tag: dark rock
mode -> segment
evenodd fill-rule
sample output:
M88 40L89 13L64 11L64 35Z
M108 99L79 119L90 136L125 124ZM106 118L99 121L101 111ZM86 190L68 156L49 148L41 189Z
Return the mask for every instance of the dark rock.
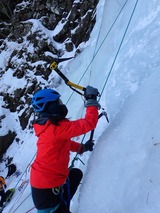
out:
M9 0L8 1L2 0L0 2L0 6L5 5L8 11L9 17L0 10L0 26L1 30L0 35L0 52L11 50L10 55L5 62L5 67L0 70L0 76L3 80L4 75L9 69L13 70L12 76L16 79L24 79L26 83L23 88L17 89L11 93L0 91L0 94L3 98L4 103L3 108L9 109L9 111L18 113L19 122L22 129L30 128L29 120L33 111L31 107L30 108L32 94L33 94L38 90L45 87L45 85L49 83L49 77L52 71L49 68L49 64L56 58L63 58L64 53L73 51L73 58L83 50L78 47L82 42L86 42L89 38L96 21L96 7L99 0L80 0L79 2L72 0L38 0L40 1L34 0L30 1L16 0L15 1ZM53 31L59 23L62 27L62 28L56 35L47 33L47 30ZM61 80L61 78L56 78L52 77L52 86L57 87ZM8 137L14 140L16 133L13 136L11 131L6 137L8 141ZM13 44L15 41L15 48L10 48L8 42L9 41ZM66 48L61 49L60 45L56 45L56 41ZM2 123L4 122L0 122L3 129ZM6 118L0 118L1 120Z
M67 42L65 45L67 51L69 52L73 51L74 47L73 43L71 42Z
M26 127L27 127L28 123L30 117L33 112L32 110L27 109L25 110L24 111L21 116L19 116L20 125L21 125L23 131Z
M16 133L11 131L9 131L6 135L2 136L0 136L0 159L1 159L3 155L6 151L10 145L11 145L14 140L16 136Z

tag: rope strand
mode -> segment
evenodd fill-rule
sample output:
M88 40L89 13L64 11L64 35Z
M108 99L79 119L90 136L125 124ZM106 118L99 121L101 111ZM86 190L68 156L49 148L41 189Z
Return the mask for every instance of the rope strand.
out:
M107 77L102 89L101 94L102 96L102 92L103 93L108 81L112 71L115 63L118 56L123 42L128 30L130 24L134 14L136 8L138 3L138 0L136 0L136 3L135 4L132 12L128 23L125 31L121 41L118 49L112 64ZM99 99L100 101L101 96Z
M98 53L102 47L104 43L111 31L115 25L120 15L124 9L128 1L129 0L126 0L118 14L115 19L108 31L105 36L97 50L98 51L94 51L94 53L92 58L90 62L85 70L77 84L81 84L80 83L88 70L91 65L96 57ZM95 49L96 49L100 36L100 33L101 32L99 31L97 40ZM75 92L72 92L66 103L67 104L70 100L74 93ZM101 30L102 25L101 24L100 30Z
M138 0L136 0L136 2L133 9L128 23L123 36L118 49L112 64L107 77L102 89L101 94L101 96L100 96L98 101L100 101L100 99L103 93L108 81L110 77L115 63L118 56L123 42L127 32L132 19L137 5L138 4ZM74 162L79 158L77 156L79 155L77 152L71 163L72 168L74 166ZM126 4L128 0L127 0L123 6L123 7L120 12L118 16L116 17L118 18L120 14L124 8L124 7ZM105 38L103 41L104 44L104 40L108 37L106 35ZM83 141L86 135L87 134L85 134L83 138ZM112 26L114 25L116 21L115 21L113 25ZM99 47L98 51L100 49ZM82 145L82 140L81 143Z

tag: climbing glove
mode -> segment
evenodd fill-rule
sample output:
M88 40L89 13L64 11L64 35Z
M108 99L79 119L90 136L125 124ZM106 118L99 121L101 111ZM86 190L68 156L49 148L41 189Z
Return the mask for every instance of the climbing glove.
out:
M88 85L86 88L85 93L84 91L84 96L86 100L91 99L92 99L96 100L98 95L99 95L98 89L90 86Z
M84 91L84 96L86 100L85 105L85 107L92 106L94 106L98 107L99 110L101 107L97 100L97 96L99 95L98 89L90 86L87 86L85 92Z
M93 151L93 148L94 144L92 140L88 140L84 145L83 143L83 152L89 151Z

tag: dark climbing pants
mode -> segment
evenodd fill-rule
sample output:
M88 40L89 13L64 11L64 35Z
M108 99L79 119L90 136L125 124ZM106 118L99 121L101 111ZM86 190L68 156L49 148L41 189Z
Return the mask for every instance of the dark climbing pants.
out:
M64 185L62 190L61 190L60 194L57 195L53 194L53 193L52 189L39 189L32 187L31 186L32 192L32 196L35 206L38 210L39 213L45 213L52 212L51 210L53 209L53 212L57 213L66 213L70 212L69 209L69 201L71 200L75 193L79 185L83 175L80 169L74 168L72 169L71 169L69 173L68 180Z

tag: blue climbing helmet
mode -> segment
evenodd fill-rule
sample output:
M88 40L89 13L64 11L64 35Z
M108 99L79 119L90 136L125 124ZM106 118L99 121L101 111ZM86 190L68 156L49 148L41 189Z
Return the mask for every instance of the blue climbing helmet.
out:
M45 111L45 109L48 103L52 103L52 106L56 105L57 107L57 102L59 102L60 94L56 91L52 89L43 89L35 93L32 99L32 105L34 109L36 112L40 112L40 113Z

